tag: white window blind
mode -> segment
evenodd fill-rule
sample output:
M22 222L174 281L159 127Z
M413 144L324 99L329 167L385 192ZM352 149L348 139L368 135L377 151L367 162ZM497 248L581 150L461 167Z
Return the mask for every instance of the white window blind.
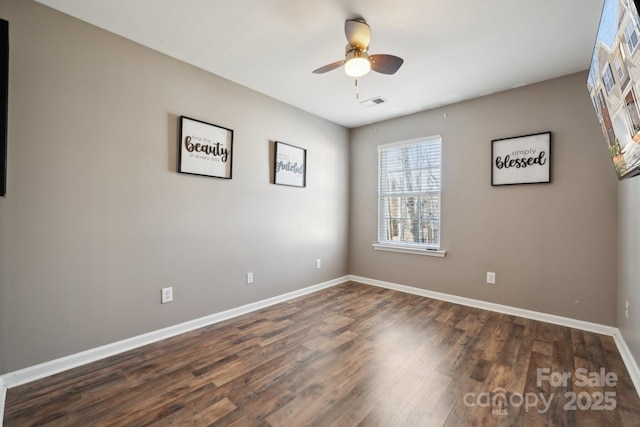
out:
M378 242L383 244L430 249L440 249L441 161L441 136L435 136L397 143L378 146L378 207L379 211Z

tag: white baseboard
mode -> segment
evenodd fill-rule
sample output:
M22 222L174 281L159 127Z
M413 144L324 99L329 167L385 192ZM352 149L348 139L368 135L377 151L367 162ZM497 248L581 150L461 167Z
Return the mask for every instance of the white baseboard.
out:
M348 276L339 278L281 295L221 312L183 323L102 346L9 373L0 376L0 384L4 383L3 389L10 388L33 381L64 371L96 361L158 341L255 311L263 308L343 283L349 280ZM0 401L0 408L4 408L4 401Z
M4 411L6 399L6 395L7 389L5 385L4 386L4 381L0 376L0 427L2 427L3 423L4 415Z
M636 361L617 327L608 326L550 314L493 303L437 292L422 289L358 276L350 275L349 280L351 281L398 291L467 306L526 318L609 336L613 337L637 392L640 398L640 370Z

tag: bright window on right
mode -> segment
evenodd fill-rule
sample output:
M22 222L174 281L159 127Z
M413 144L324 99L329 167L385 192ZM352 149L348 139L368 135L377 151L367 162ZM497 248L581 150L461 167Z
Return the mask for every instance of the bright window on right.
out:
M440 249L441 180L441 139L439 135L378 146L378 240L379 244L420 249Z

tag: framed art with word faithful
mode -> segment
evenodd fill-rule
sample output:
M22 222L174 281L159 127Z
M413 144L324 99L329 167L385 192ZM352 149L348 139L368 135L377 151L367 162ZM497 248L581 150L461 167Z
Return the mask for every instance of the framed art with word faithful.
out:
M275 145L274 180L275 184L292 186L297 187L306 187L306 151L305 149L290 145L282 142L276 141Z

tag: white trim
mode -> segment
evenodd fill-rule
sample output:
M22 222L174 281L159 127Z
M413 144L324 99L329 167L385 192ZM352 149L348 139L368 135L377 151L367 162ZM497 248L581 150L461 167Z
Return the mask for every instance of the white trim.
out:
M421 248L408 246L392 245L378 243L372 245L375 250L384 251L403 253L413 254L420 255L438 257L445 257L447 251L441 250L424 248L424 247Z
M467 306L516 316L600 334L610 336L614 339L623 361L629 373L638 395L640 398L640 369L634 357L617 327L610 326L544 313L484 301L407 286L353 275L349 275L349 280L351 281L417 295Z
M0 427L2 427L3 423L4 415L4 411L6 399L7 388L4 384L4 381L2 377L0 377Z
M279 303L343 283L349 280L347 275L339 278L281 295L245 305L165 328L98 347L2 375L0 381L4 382L4 388L11 388L67 370L96 361L161 340L239 316Z
M613 336L613 337L625 365L626 366L639 397L640 397L640 369L628 346L621 333L618 328Z

